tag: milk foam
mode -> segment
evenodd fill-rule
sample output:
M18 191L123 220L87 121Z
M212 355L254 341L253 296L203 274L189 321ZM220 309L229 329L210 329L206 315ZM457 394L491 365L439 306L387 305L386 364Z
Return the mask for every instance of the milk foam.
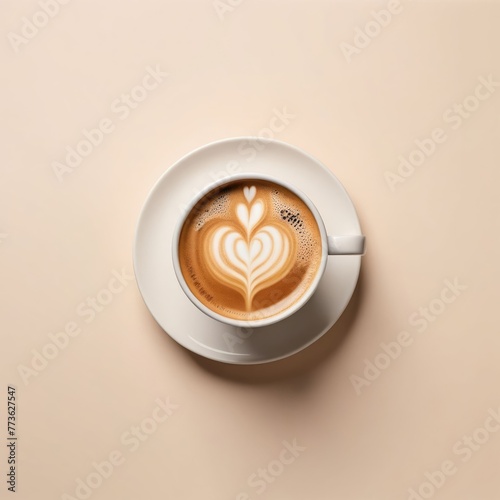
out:
M236 208L236 217L234 223L230 225L216 226L208 233L209 242L206 257L209 271L220 281L242 294L245 300L246 309L251 311L253 298L258 291L268 287L284 278L291 268L295 260L295 247L292 237L283 225L268 224L259 228L259 224L264 218L268 209L263 201L258 196L258 190L253 186L245 193L246 203L237 203Z
M266 181L240 182L208 196L192 211L185 233L186 239L181 233L181 255L186 255L186 262L180 266L191 290L207 306L225 316L249 320L272 316L289 307L305 293L316 276L322 253L321 238L315 218L304 203L291 192ZM237 304L240 296L241 306Z

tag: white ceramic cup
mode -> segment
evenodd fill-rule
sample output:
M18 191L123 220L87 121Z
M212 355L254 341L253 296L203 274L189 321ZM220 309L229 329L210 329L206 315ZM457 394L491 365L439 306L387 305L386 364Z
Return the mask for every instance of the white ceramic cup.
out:
M363 255L365 250L365 237L359 234L345 235L328 235L323 221L317 209L309 198L297 188L286 182L267 175L255 173L243 173L228 176L211 184L201 191L188 205L183 215L179 218L173 234L172 253L174 270L179 283L187 297L204 313L214 319L232 326L249 328L266 326L280 321L288 317L300 309L313 295L324 273L329 255ZM270 182L284 187L293 193L304 202L314 216L320 232L322 244L321 261L316 275L305 293L292 305L280 313L263 319L241 320L230 318L215 312L200 302L190 289L184 278L179 261L179 243L181 231L185 222L192 210L201 199L212 191L235 181L246 181L250 183L254 180L261 180Z

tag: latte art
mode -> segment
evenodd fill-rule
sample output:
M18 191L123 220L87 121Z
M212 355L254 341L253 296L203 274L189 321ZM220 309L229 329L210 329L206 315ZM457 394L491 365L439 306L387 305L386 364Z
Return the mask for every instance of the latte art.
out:
M285 277L293 266L296 254L293 237L285 225L269 224L259 227L259 223L263 220L266 208L262 200L254 197L258 194L255 185L243 190L247 203L237 203L235 224L216 226L207 234L208 243L204 248L209 264L208 269L216 279L242 294L247 312L251 310L253 299L258 291L271 286Z
M181 230L178 251L181 272L192 293L202 304L225 317L244 320L264 319L280 313L295 304L305 293L316 276L322 258L322 243L320 231L315 218L305 203L295 194L283 187L266 180L255 179L251 181L234 181L214 190L203 197L190 212Z

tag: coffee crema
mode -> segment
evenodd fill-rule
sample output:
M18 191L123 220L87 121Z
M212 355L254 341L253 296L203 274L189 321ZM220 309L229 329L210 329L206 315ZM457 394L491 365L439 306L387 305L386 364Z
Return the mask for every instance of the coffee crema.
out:
M295 194L286 188L270 181L253 179L233 181L215 189L203 197L193 208L188 215L181 230L178 249L180 268L187 285L195 297L208 308L224 317L246 321L265 319L281 313L299 301L316 277L322 258L322 240L317 221L307 205Z

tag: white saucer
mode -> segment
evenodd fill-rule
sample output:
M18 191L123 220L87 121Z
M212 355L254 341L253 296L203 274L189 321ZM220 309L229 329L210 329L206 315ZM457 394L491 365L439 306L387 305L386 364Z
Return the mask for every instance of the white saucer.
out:
M307 347L332 327L347 306L357 283L361 260L360 256L330 256L326 270L317 290L309 302L297 312L281 322L264 327L247 330L226 325L206 316L185 295L176 278L172 264L171 245L175 224L190 200L205 187L224 175L247 172L266 173L295 185L313 201L323 218L328 234L361 234L358 218L349 196L337 178L320 162L301 150L280 141L263 141L256 138L244 137L214 142L194 151L182 158L161 177L148 196L138 222L134 250L134 267L139 289L148 308L158 323L173 339L186 348L204 357L228 363L249 364L268 362L289 356Z

